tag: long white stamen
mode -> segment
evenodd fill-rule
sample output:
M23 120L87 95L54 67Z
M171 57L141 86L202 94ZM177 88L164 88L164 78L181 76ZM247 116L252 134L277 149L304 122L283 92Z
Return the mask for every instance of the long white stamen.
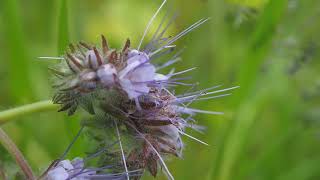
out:
M191 95L195 95L201 93L199 94L203 94L203 93L208 91L214 89L221 87L223 85L215 85L217 86L212 86L212 87L197 91L193 92L185 93L177 96L175 96L179 98L182 97L186 97Z
M176 45L166 45L153 52L149 54L148 53L149 58L150 58L161 51L165 49L172 48L176 47L174 46Z
M152 49L156 47L152 47L157 43L158 46L162 44L168 40L170 39L168 38L162 38L164 34L165 32L166 34L166 32L170 26L174 21L177 17L177 14L175 14L170 20L160 34L154 39L152 39L152 40L149 44L148 46L152 46L146 49L147 53L148 52L152 50L154 50Z
M199 113L208 114L217 115L221 115L225 114L223 112L209 111L197 109L190 108L177 106L177 111L182 112L180 113L190 114Z
M157 71L164 68L169 66L173 64L182 60L183 59L179 57L179 58L174 59L170 60L162 65L156 68Z
M179 57L185 49L184 47L183 49L181 49L176 53L175 53L171 59L172 60L170 60L163 64L158 67L157 66L157 71L161 69L171 65L177 62L183 60L181 59L183 58ZM162 54L158 54L157 56L161 55ZM155 57L154 55L153 59Z
M189 72L190 71L194 70L197 68L195 67L187 69L186 70L175 73L171 74L169 74L170 77L178 75Z
M122 156L122 158L124 166L126 172L127 180L130 180L128 170L126 163L126 161L122 145L121 141L120 134L118 127L118 126L115 120L114 121L114 122L116 129L117 134L120 148Z
M146 47L148 47L145 49L152 48L154 42L156 37L157 37L158 34L168 15L168 10L165 15L162 19L156 31L153 35L151 40Z
M57 60L62 60L65 58L61 57L37 57L40 59L44 59Z
M192 96L188 98L179 98L175 100L174 100L171 102L178 103L183 103L189 101L195 101L206 100L219 98L227 96L232 95L231 93L229 94L225 94L214 96L203 98L197 98L200 96Z
M147 25L147 26L142 37L138 46L137 49L139 51L143 41L152 23L162 8L165 4L167 0L164 0L156 12L152 17Z
M208 19L201 19L181 32L169 41L163 46L151 53L150 53L149 57L150 57L163 50L166 46L170 45L176 41L180 38L182 37L193 30L209 20L211 18L206 18Z
M241 86L235 86L233 87L224 89L210 92L204 93L204 95L208 95L218 93L227 91L239 88Z
M175 47L170 47L172 48L168 48L164 51L162 51L162 52L157 54L157 55L151 57L150 60L153 60L164 56L165 55L166 55L174 51ZM147 50L146 52L148 52Z
M202 19L197 23L194 24L185 30L183 31L179 34L170 40L167 45L170 45L171 44L180 38L193 30L209 20L211 18L206 18L208 19Z
M206 100L219 98L232 95L230 92L229 94L225 94L214 96L203 98L199 98L194 101Z
M184 132L179 130L179 133L188 137L198 142L207 146L208 146L210 145L206 143L190 135L186 133L184 133Z
M180 100L183 99L188 99L190 98L204 96L214 94L227 91L235 89L240 87L241 86L236 86L234 87L228 88L215 91L209 92L198 92L201 94L197 94L188 96L181 97Z
M168 29L170 26L174 21L177 17L177 14L174 14L172 18L170 20L166 26L156 39L155 41L157 41L161 39L164 34Z

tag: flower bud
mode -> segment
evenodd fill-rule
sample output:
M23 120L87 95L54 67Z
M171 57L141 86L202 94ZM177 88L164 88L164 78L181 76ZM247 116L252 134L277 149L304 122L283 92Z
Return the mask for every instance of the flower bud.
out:
M99 66L97 57L94 51L95 50L88 50L86 53L85 59L85 63L87 67L89 67L93 69L97 69Z
M105 87L109 87L113 86L115 82L115 78L117 74L117 71L115 67L111 64L105 64L101 66L100 66L98 70L97 71L97 75L101 84Z

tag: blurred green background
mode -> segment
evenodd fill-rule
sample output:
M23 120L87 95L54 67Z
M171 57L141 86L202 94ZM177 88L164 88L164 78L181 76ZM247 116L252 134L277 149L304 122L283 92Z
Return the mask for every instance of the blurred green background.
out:
M193 80L200 83L199 88L222 84L226 87L237 85L242 87L232 92L232 96L194 104L196 108L225 112L224 116L200 115L196 117L199 123L208 127L204 134L188 131L192 135L209 143L209 148L184 137L185 150L183 160L173 158L168 163L169 168L176 179L253 180L291 180L320 179L320 65L319 60L320 20L320 1L313 0L170 0L166 9L175 9L180 15L168 33L174 35L200 18L211 17L210 21L177 42L180 48L187 47L182 55L183 61L176 65L176 69L185 69L189 67L199 67L192 74ZM121 47L128 36L132 40L133 46L137 46L147 22L160 4L161 0L29 0L0 0L0 110L51 98L53 93L50 83L50 75L47 68L53 62L37 60L38 56L59 56L68 43L82 41L98 43L100 34L105 34L113 48ZM64 113L50 112L44 112L17 118L15 122L10 122L1 126L11 136L28 160L37 174L41 172L56 158L61 155L79 128L81 116L67 117ZM3 147L0 148L0 168L11 174L19 169ZM81 156L86 145L86 137L81 137L67 157ZM154 29L161 19L157 18ZM144 179L151 179L150 175L146 175ZM158 179L166 179L161 174Z

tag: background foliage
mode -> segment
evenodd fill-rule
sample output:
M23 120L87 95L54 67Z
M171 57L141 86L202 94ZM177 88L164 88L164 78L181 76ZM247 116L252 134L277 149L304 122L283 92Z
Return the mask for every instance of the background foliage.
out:
M190 133L212 145L207 147L185 138L186 148L183 160L172 159L168 165L176 179L213 179L217 180L248 179L261 180L266 179L293 180L320 179L320 156L319 127L320 111L319 106L320 96L319 29L320 1L312 0L227 0L170 0L169 5L178 11L180 15L171 31L172 35L200 18L210 16L213 20L179 41L178 46L187 48L182 56L184 60L175 68L199 67L192 75L200 84L199 88L222 84L226 86L240 85L241 89L235 90L232 96L208 102L197 103L196 106L202 109L225 111L225 116L198 116L199 124L207 126L206 134ZM46 0L0 0L0 110L40 100L51 98L52 94L47 66L53 62L36 60L40 56L59 56L68 43L82 40L97 44L100 34L106 35L113 47L120 47L128 36L136 47L147 22L161 2L157 0L152 1L142 0ZM15 141L37 173L45 169L51 161L60 156L79 128L79 116L70 118L62 113L46 112L22 117L15 121L2 126ZM11 174L18 170L12 159L2 147L0 147L0 168ZM68 157L81 156L89 141L83 135Z

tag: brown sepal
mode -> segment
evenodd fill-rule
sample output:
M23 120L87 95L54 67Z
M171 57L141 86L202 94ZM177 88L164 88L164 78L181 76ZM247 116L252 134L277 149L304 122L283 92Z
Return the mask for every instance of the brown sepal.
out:
M70 50L73 54L75 52L75 48L73 44L71 43L70 42L69 47Z
M83 67L77 59L69 53L67 53L68 58L72 61L72 63L80 69L80 70L84 68ZM71 67L70 67L71 69L73 68Z
M103 63L102 58L99 53L96 47L93 47L94 52L97 58L98 64L98 66L101 66Z
M102 43L102 47L104 55L107 56L109 50L109 46L107 41L104 35L101 35Z
M84 42L80 42L78 43L87 49L90 50L92 50L92 47L86 43Z
M130 39L127 39L125 44L122 50L123 54L124 53L130 48L130 43L131 45Z

